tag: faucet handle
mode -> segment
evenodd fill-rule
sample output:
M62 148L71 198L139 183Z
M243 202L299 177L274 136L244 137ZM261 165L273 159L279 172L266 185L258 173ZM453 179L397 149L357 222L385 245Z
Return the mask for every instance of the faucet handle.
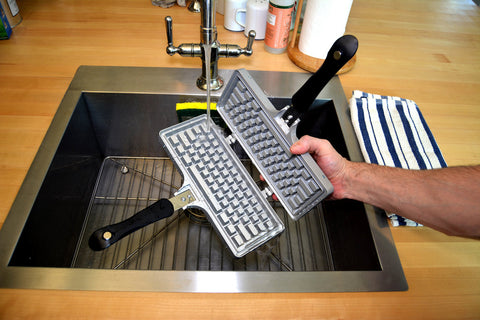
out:
M173 45L172 27L172 19L170 16L166 16L165 19L166 27L167 37L168 45Z
M247 46L244 48L242 53L247 56L249 56L253 53L252 49L253 43L255 39L256 35L256 33L254 30L250 30L248 34Z
M244 55L248 56L252 55L253 51L252 49L253 43L255 39L256 33L254 30L250 30L248 36L247 45L245 48L241 48L239 45L233 44L221 44L219 47L218 56L221 57L238 57L243 54Z
M167 39L168 44L166 50L167 54L172 56L177 53L182 56L199 57L201 56L201 45L192 43L188 44L182 44L177 47L173 45L172 18L168 15L165 19Z
M170 16L166 16L165 19L166 29L167 39L168 45L166 49L167 54L172 55L174 55L178 50L179 49L174 46L173 45L173 38L172 23L172 19Z

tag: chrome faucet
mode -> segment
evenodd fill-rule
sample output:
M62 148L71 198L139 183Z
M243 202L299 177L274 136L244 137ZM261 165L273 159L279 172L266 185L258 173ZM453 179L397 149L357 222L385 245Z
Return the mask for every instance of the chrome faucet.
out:
M200 40L199 44L192 43L182 44L177 47L173 46L172 25L172 19L169 15L165 18L168 44L166 51L169 55L174 55L176 52L182 56L193 57L201 57L202 63L202 74L197 80L197 86L203 90L207 90L207 69L205 65L205 54L204 45L211 45L210 79L210 86L211 90L217 90L221 88L223 84L223 80L218 74L218 60L222 57L237 57L243 54L249 57L252 53L252 47L255 36L255 30L250 30L248 37L247 45L244 49L237 45L229 44L220 44L217 39L217 32L215 23L216 7L216 0L202 0L200 9L201 15Z

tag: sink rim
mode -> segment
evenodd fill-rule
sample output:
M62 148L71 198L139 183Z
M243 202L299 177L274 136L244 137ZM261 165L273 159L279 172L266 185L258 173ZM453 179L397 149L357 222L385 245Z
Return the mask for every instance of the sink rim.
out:
M194 79L201 69L80 66L75 75L59 107L11 208L0 234L0 287L15 288L81 290L136 291L201 292L327 292L360 291L388 291L407 290L408 286L385 215L369 205L365 205L367 215L382 271L323 271L307 272L177 271L113 270L28 267L13 267L8 264L49 166L78 101L83 92L155 94L204 95L196 86ZM349 118L348 102L343 91L339 78L335 76L317 98L333 100L348 151L353 161L364 161ZM253 78L260 84L267 96L284 97L291 97L302 83L308 78L309 74L265 71L249 71ZM234 70L220 70L221 75L227 82ZM220 96L223 90L221 89L212 96ZM312 282L312 277L319 280Z

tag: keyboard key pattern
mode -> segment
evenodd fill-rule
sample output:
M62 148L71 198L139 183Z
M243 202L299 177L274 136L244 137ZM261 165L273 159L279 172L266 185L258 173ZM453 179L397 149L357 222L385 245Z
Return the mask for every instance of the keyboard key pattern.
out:
M271 187L293 220L297 220L309 211L328 195L331 191L322 185L322 181L331 187L329 182L320 171L320 177L311 170L303 157L290 154L288 142L278 137L281 131L273 128L276 124L269 114L263 110L262 105L249 90L250 87L234 74L226 90L230 93L224 98L225 92L217 105L217 109L259 170Z
M206 133L206 116L200 116L161 131L160 135L172 159L184 174L184 187L189 181L193 186L193 193L202 193L203 204L198 204L206 213L215 228L225 241L235 256L240 257L253 250L283 231L284 225L258 189L255 183L242 164L235 156L229 145L213 124L210 132Z

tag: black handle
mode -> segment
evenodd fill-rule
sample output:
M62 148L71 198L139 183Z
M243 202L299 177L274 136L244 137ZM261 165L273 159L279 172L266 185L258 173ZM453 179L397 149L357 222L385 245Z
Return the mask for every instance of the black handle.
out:
M141 228L159 220L171 216L175 211L172 203L166 199L161 199L127 219L119 223L110 225L97 230L89 237L89 245L91 249L97 251L105 249L129 234Z
M172 19L170 16L166 16L168 17L165 17L166 29L167 34L167 38L168 46L172 46L173 44L173 37L172 32L173 34L172 27Z
M335 42L330 49L324 62L321 66L292 97L292 107L282 116L286 120L292 120L287 125L291 125L301 113L306 112L321 91L326 85L335 75L356 53L358 46L358 41L356 37L352 35L344 35L335 41Z

